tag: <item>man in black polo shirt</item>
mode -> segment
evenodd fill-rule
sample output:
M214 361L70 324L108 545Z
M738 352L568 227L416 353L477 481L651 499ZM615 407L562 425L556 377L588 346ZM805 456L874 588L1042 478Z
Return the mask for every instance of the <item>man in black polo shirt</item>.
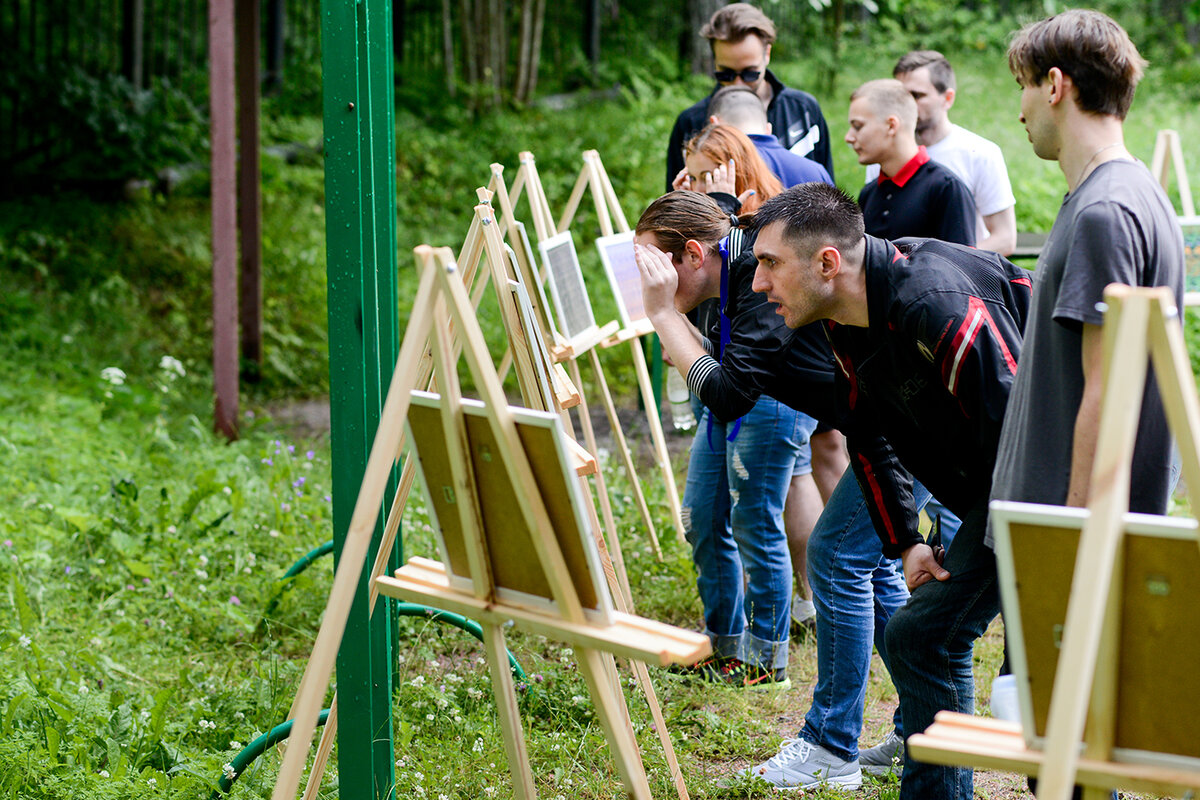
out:
M785 86L767 67L776 33L774 24L760 9L745 3L734 3L717 10L699 33L708 39L713 51L717 85L712 92L724 85L742 85L754 90L764 104L773 133L783 146L795 154L809 158L822 165L832 178L834 173L827 125L817 101L811 94ZM671 134L667 156L666 190L670 191L675 178L684 167L683 147L688 139L708 124L711 94L679 114Z
M915 134L918 110L915 102L903 84L893 79L868 81L852 94L849 112L849 128L844 140L856 151L860 165L879 164L879 178L863 187L858 199L868 234L891 239L907 237L933 238L973 246L975 242L974 201L968 188L949 169L930 160L925 148L917 144Z

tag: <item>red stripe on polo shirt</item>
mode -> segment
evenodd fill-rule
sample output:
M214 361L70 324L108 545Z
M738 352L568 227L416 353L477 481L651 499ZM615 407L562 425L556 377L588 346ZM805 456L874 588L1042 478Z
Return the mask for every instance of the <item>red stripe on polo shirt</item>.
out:
M881 184L885 181L890 180L898 187L902 188L913 176L921 166L930 161L927 151L924 145L918 147L918 153L905 164L895 176L887 176L881 170L876 182Z

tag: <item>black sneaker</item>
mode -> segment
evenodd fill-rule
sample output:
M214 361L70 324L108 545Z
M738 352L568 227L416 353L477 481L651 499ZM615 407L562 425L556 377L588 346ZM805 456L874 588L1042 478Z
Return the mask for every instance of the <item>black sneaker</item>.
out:
M711 672L719 669L722 663L730 659L713 654L693 664L672 664L667 667L667 673L684 677L701 679L706 677Z

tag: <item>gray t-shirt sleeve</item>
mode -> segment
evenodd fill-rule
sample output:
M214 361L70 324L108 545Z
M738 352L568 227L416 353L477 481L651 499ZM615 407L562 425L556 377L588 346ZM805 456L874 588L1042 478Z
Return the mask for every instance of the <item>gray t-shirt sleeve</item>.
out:
M1144 248L1140 243L1141 237L1129 210L1117 202L1100 201L1083 208L1076 218L1066 263L1053 314L1055 321L1101 325L1104 315L1096 306L1102 301L1104 288L1113 282L1137 286L1142 270Z

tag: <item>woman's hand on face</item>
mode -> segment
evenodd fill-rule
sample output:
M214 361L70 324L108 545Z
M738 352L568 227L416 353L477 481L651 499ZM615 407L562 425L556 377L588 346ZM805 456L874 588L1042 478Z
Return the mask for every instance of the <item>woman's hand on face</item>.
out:
M736 168L732 159L726 163L717 165L711 172L705 172L701 177L704 192L710 194L719 192L736 195Z
M681 169L672 182L672 190L689 190L691 187L691 180L686 167Z
M641 279L643 300L643 304L648 317L653 321L656 315L675 312L674 302L678 284L678 275L670 254L663 252L653 245L635 245L635 258Z

